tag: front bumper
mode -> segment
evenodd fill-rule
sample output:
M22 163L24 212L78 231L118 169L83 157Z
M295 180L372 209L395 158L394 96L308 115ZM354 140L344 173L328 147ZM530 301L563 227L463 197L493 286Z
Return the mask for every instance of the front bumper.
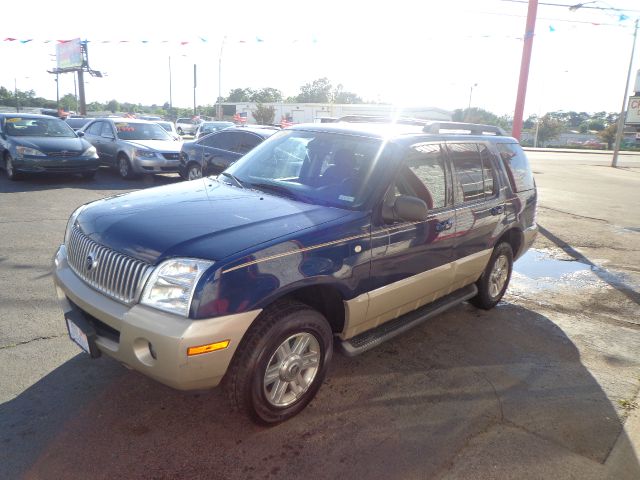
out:
M49 158L45 157L23 158L13 158L13 164L16 171L28 173L41 173L45 172L54 173L79 173L98 170L99 164L99 158Z
M180 163L179 159L154 158L146 159L138 157L134 157L132 164L133 170L137 173L143 174L146 173L173 173L178 172Z
M65 245L59 248L54 258L54 281L59 302L65 313L78 309L97 332L95 343L99 351L144 374L164 384L180 390L190 390L214 387L220 383L243 336L261 310L201 320L192 320L137 304L130 307L105 296L87 285L72 271L67 262ZM187 356L187 348L230 339L229 346L225 349L194 356Z

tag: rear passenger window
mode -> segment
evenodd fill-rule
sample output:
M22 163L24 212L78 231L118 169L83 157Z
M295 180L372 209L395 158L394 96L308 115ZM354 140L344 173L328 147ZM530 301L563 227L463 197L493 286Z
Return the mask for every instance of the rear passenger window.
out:
M489 149L487 145L481 144L479 146L482 165L484 190L485 199L494 196L497 192L497 182L496 177L497 177L494 165L492 159L494 156Z
M86 133L91 135L100 136L101 134L102 127L104 122L102 122L98 121L89 126L89 127L86 131Z
M238 144L235 148L235 152L242 154L246 153L253 149L253 148L259 144L261 139L255 135L248 133L244 132L240 134L240 140Z
M400 178L396 185L397 193L415 196L424 200L429 209L443 208L446 204L446 178L442 148L439 144L420 143L412 146L409 150L402 169Z
M533 177L528 160L521 148L518 144L506 144L500 143L496 145L507 170L514 191L519 192L533 189L535 186Z
M467 143L463 144L448 144L452 162L456 173L456 179L455 186L457 193L457 200L462 199L463 203L486 199L490 198L497 194L497 176L495 167L492 161L493 156L487 145L483 144L478 144Z
M448 144L452 162L456 175L455 187L458 193L457 198L462 199L463 203L476 201L484 199L484 186L483 179L482 162L477 144L471 143L463 144Z

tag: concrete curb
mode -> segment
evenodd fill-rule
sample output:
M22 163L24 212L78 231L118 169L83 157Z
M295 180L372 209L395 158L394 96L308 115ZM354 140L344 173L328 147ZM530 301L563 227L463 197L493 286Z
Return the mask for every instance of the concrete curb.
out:
M605 464L610 474L612 479L626 479L633 480L637 478L637 468L640 458L640 409L636 407L631 410L615 443L610 453L605 462ZM640 392L634 399L635 405L640 405Z

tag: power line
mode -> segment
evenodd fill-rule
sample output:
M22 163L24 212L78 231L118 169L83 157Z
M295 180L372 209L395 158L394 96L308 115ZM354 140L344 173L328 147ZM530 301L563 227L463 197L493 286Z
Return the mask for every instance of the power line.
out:
M546 3L540 2L539 5L547 6L560 7L564 8L577 10L578 9L591 9L604 11L627 12L640 13L640 10L628 9L622 9L610 6L609 7L595 6L588 5L585 3L594 3L596 2L591 2L572 4ZM502 2L515 3L528 4L528 0L501 0Z

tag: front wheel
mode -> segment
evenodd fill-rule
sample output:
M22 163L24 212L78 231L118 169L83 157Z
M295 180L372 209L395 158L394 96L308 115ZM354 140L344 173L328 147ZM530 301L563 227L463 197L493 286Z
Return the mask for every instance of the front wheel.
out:
M512 272L513 262L513 252L511 247L508 243L504 242L499 244L495 247L489 262L484 272L476 284L478 288L478 294L470 300L472 304L480 308L488 310L494 307L502 298L508 286Z
M286 301L274 305L265 310L247 333L234 357L224 381L226 392L233 406L247 414L257 423L270 425L285 421L302 411L317 393L324 379L332 354L332 330L322 314L308 306L296 301Z
M189 180L193 180L197 179L202 178L203 174L201 166L197 163L192 163L188 165L187 178Z
M134 174L129 159L124 155L119 155L117 163L118 172L121 178L126 179L130 179L134 177Z
M5 157L5 169L8 179L12 181L15 181L20 179L20 174L15 169L11 155L7 154Z

